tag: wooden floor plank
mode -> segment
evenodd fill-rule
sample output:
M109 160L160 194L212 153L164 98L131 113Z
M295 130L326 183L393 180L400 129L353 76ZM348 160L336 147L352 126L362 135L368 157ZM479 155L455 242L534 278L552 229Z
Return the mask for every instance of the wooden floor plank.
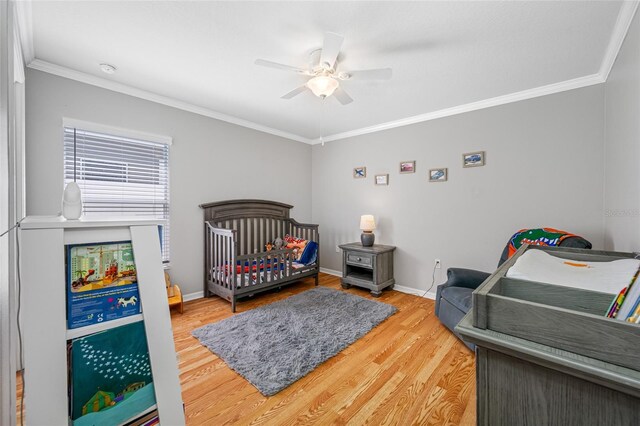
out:
M336 356L328 360L306 376L274 396L264 397L249 383L190 335L194 329L232 316L229 303L219 298L200 299L185 303L184 314L172 312L172 324L188 425L354 424L419 425L474 425L476 420L474 354L439 323L434 314L434 301L394 291L385 291L377 300L397 306L398 312ZM313 278L282 289L239 301L237 311L242 312L288 297L314 287ZM341 290L339 278L321 273L320 285ZM373 299L367 290L352 288L342 291Z

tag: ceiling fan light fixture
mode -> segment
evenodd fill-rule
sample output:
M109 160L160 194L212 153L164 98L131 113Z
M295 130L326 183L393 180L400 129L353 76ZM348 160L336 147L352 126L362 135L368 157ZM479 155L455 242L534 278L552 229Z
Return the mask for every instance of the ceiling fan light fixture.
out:
M325 98L332 95L334 91L338 88L339 82L335 79L329 76L320 75L310 79L307 83L307 87L317 96L321 98Z

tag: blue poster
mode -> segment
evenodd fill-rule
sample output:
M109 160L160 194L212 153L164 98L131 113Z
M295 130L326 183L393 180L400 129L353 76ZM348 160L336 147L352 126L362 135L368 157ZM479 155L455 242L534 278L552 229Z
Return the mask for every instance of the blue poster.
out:
M67 313L68 329L76 328L137 314L141 312L136 270L131 242L120 242L78 245L67 246Z

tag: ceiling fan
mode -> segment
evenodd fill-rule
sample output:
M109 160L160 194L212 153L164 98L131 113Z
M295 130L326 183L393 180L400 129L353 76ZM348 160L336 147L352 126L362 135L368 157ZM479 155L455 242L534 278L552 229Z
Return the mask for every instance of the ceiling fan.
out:
M335 33L327 32L324 39L323 47L310 53L310 64L308 70L267 60L259 59L255 60L256 65L294 72L311 77L305 84L283 95L281 99L290 99L308 90L318 97L324 99L333 95L343 105L350 104L353 100L340 86L340 82L353 79L360 80L389 80L392 75L392 68L345 71L338 71L337 60L344 37Z

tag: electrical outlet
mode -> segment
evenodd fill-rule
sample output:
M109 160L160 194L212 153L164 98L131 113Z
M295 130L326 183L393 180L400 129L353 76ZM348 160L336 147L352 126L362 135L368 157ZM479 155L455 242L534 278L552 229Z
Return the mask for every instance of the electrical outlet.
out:
M337 245L336 244L335 249L336 253L340 253L341 251L340 247Z
M441 267L441 263L440 259L435 259L435 263L434 261L435 267L436 269L440 269Z

